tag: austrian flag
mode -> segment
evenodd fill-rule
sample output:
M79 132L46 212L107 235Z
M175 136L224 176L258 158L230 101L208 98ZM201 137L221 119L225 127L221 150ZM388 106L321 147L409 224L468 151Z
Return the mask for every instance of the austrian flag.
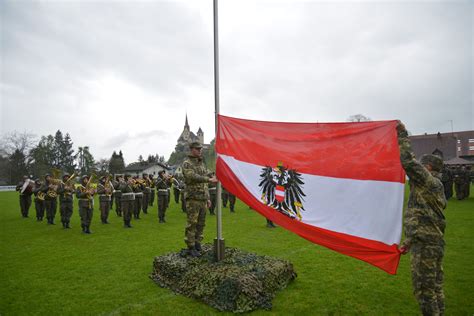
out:
M401 237L403 200L405 175L400 162L396 129L397 121L382 121L355 123L287 123L244 120L220 115L218 119L218 132L216 141L217 163L217 176L225 188L265 217L306 239L341 253L367 262L391 274L396 273L400 257L398 246Z

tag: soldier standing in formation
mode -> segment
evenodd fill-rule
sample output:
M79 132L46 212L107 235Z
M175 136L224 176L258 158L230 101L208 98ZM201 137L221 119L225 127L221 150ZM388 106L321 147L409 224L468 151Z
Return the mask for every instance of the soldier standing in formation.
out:
M35 196L34 200L36 212L36 215L37 221L42 221L44 216L45 211L45 207L44 200L45 195L44 193L40 191L42 184L40 180L41 179L36 179L35 182L35 186L33 190L33 192Z
M190 144L190 154L184 161L182 166L185 184L186 184L186 197L187 219L187 224L185 230L185 242L187 246L189 255L193 257L199 256L202 249L201 244L203 237L203 232L205 225L206 212L211 203L208 188L208 183L217 183L216 177L209 177L210 172L207 169L202 159L202 144L195 142Z
M174 199L176 204L179 204L180 198L180 189L179 184L178 186L176 182L174 184L173 182L173 187Z
M444 254L444 243L445 220L443 212L446 206L446 200L440 174L443 164L441 157L430 155L423 155L419 162L415 160L405 126L400 122L397 127L401 163L409 178L410 188L410 194L404 220L406 237L400 248L401 253L411 252L411 268L414 294L420 306L423 315L443 315L445 308L444 302L442 261Z
M235 207L236 199L235 195L231 194L233 193L228 192L229 207L230 211L231 212L235 212L234 207Z
M31 196L33 192L33 181L29 179L27 175L23 176L23 181L20 182L16 187L16 191L20 191L19 198L20 206L22 217L27 218L29 213L29 209L31 205Z
M111 197L113 190L113 186L109 179L109 177L103 176L100 179L99 183L97 185L97 193L99 196L99 207L101 214L101 220L102 224L109 224L108 219L110 208Z
M115 207L115 209L117 216L121 217L122 216L121 203L121 197L122 193L120 189L119 188L120 183L123 179L122 175L116 175L115 180L113 183L114 187Z
M225 187L222 186L222 190L221 194L222 204L223 208L227 208L228 198L229 198L229 194Z
M134 181L129 174L126 174L123 180L120 176L119 190L121 191L121 207L124 223L124 228L130 228L132 227L130 223L133 210L135 203L135 199L133 191L133 185Z
M142 175L143 183L143 197L142 210L144 214L147 214L147 210L149 205L150 194L151 192L150 181L147 173L143 173Z
M151 208L154 204L155 196L155 182L154 177L151 173L149 176L150 186L149 207L150 206Z
M157 193L158 203L158 213L159 223L165 223L165 213L168 205L169 197L169 190L168 190L171 183L170 182L170 176L166 176L165 174L165 170L161 170L158 174L158 178L156 182Z
M133 190L135 197L134 214L134 218L136 219L140 219L140 212L142 208L143 200L143 192L144 188L142 183L140 179L138 179L138 176L134 176L134 181Z
M58 186L52 182L54 182L50 174L46 174L44 183L40 190L45 194L45 208L47 220L47 224L54 225L54 219L56 214L57 208L57 193L56 191Z
M84 174L81 179L81 184L77 187L76 192L76 196L78 199L79 213L81 220L82 233L91 234L90 227L93 214L93 197L95 193L94 189L89 187L89 183L90 177Z
M211 215L215 215L215 210L217 202L217 184L213 183L209 183L208 186L209 193L210 197L211 204L209 208L210 214ZM213 176L214 174L210 175Z
M453 193L453 176L451 171L448 167L447 165L444 165L441 176L441 180L443 184L446 199L448 200L452 197Z
M63 180L58 187L60 210L61 221L63 226L63 228L67 229L71 228L70 225L70 220L73 213L73 194L75 190L74 186L71 182L70 175L66 173L63 176Z

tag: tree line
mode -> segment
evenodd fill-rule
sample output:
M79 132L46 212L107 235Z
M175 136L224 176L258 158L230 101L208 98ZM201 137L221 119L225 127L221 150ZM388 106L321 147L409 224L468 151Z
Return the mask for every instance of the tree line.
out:
M109 159L100 159L96 161L88 146L78 146L76 149L69 133L64 133L59 130L53 135L41 136L39 139L33 134L26 132L14 132L4 135L0 140L0 185L12 184L17 184L21 180L24 175L29 175L35 178L39 178L55 169L70 173L86 174L95 173L98 175L123 173L125 169L125 163L122 151L118 152L114 151ZM154 155L148 155L146 161L141 154L138 158L138 162L143 164L148 163L165 162L164 156Z

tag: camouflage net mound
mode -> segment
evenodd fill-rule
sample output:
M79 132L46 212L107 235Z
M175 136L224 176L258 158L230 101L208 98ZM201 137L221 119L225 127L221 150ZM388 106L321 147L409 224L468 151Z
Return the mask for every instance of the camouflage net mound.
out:
M176 253L172 253L154 258L153 271L150 277L159 285L180 294L191 298L200 300L221 311L231 311L235 313L246 312L261 308L269 310L272 306L272 299L277 291L286 287L297 275L289 261L245 252L235 248L225 248L225 260L219 262L215 262L212 244L203 244L202 249L202 255L197 258L188 257L186 250Z

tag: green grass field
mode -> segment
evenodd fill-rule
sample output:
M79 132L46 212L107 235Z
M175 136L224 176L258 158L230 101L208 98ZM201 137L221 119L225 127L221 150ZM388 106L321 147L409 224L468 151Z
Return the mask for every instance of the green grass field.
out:
M101 225L96 203L92 225L93 235L81 234L77 205L74 210L71 230L63 230L57 213L55 226L49 226L44 222L36 222L34 207L30 208L30 219L21 219L16 191L0 193L0 281L0 315L44 314L50 315L209 315L221 313L203 303L177 295L154 284L149 278L154 256L184 248L183 237L185 216L172 201L165 224L158 224L156 204L148 215L132 222L134 229L123 229L121 218L111 212L110 225ZM402 257L397 276L393 276L363 262L334 252L309 242L281 228L269 229L265 227L265 219L238 201L235 214L223 208L223 229L226 245L261 254L287 259L294 264L298 277L289 287L277 294L271 311L256 311L251 314L294 315L343 315L347 314L390 315L418 315L418 306L412 294L408 256ZM460 202L451 198L447 211L446 252L444 262L447 315L474 315L474 197ZM211 242L215 236L215 217L208 216L204 242Z

